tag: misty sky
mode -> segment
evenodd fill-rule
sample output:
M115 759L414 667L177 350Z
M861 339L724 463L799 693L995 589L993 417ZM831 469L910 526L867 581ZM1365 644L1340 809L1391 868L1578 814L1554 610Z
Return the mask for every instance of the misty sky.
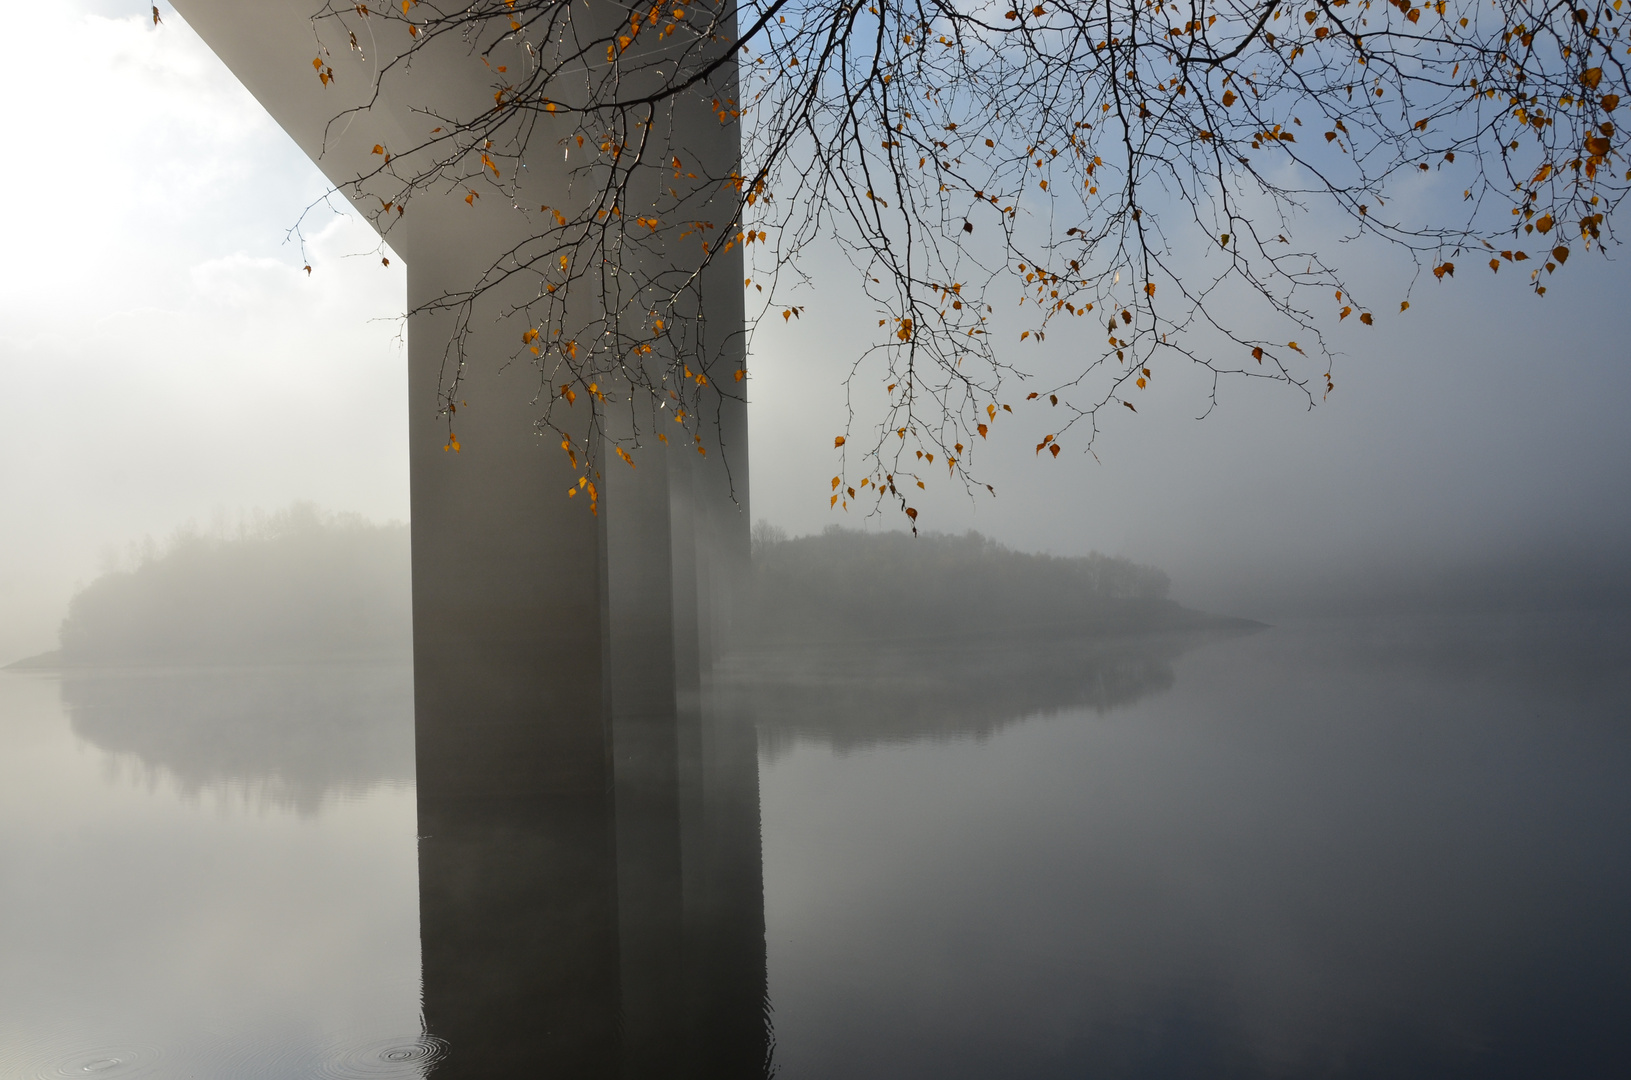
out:
M373 235L352 215L319 207L306 218L307 256L285 234L326 187L319 173L170 9L155 30L141 0L59 0L23 6L7 21L12 50L0 86L11 102L0 281L0 371L14 403L0 436L0 497L7 509L0 559L0 663L51 647L67 596L140 538L303 499L381 519L408 518L402 261L383 268ZM1202 423L1206 382L1173 367L1161 373L1134 415L1112 417L1093 458L1070 451L1051 461L1031 453L1049 418L1026 407L997 426L976 467L999 488L998 499L934 490L918 501L921 525L952 532L972 527L1018 547L1073 555L1095 549L1164 566L1179 600L1241 614L1265 614L1307 598L1503 563L1622 568L1631 533L1631 363L1631 274L1620 252L1608 264L1581 256L1539 301L1512 272L1493 279L1469 257L1458 280L1416 286L1409 315L1334 328L1336 394L1313 412L1283 387L1224 385L1221 407ZM827 509L843 367L876 328L837 268L818 264L804 319L760 333L751 356L752 512L797 533L866 520ZM1354 249L1346 259L1378 293L1404 290L1412 267L1381 252Z

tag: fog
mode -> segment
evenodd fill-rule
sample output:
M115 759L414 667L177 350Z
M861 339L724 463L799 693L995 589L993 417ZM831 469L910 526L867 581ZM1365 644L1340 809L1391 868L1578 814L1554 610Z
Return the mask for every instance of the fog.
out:
M71 78L53 47L18 49L0 79L11 101L51 102L17 112L0 192L10 206L0 302L0 370L17 403L0 435L0 497L10 509L0 552L0 664L52 648L73 592L191 521L202 534L301 500L381 522L408 519L402 267L347 210L320 206L305 219L305 249L287 233L326 186L316 170L167 6L159 28L126 2L67 0L18 12L10 27L17 41L76 43ZM1481 276L1469 257L1461 279L1416 285L1410 313L1333 330L1335 392L1315 408L1282 387L1225 383L1206 420L1208 383L1193 372L1162 370L1133 413L1111 419L1092 457L1073 444L1055 461L1031 452L1049 420L1035 402L999 422L973 464L998 495L931 487L916 503L924 530L977 531L1020 552L1119 556L1166 571L1176 603L1252 619L1357 607L1595 606L1631 597L1631 504L1627 293L1631 278L1618 254L1605 264L1579 259L1536 300L1516 275ZM834 437L844 421L842 373L872 331L836 259L816 254L803 319L759 331L750 358L752 514L799 536L836 524L867 530L899 529L903 521L828 508ZM1352 249L1360 278L1379 294L1405 289L1413 270L1385 252ZM1039 372L1062 370L1069 357L1040 350L1020 355Z

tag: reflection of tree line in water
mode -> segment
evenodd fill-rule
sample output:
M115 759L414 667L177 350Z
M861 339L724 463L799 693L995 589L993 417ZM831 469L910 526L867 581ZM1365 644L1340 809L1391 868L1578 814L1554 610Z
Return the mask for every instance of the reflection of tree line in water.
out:
M122 669L111 671L64 671L60 690L75 734L114 755L132 758L142 769L169 775L184 794L239 787L256 798L313 814L329 794L358 794L381 782L411 783L414 779L413 686L411 669L404 665L325 667Z
M257 798L312 814L329 794L357 794L380 782L413 782L413 673L406 664L343 667L187 668L63 671L61 693L75 734L109 753L130 758L144 770L168 774L185 794L239 786ZM1111 640L1073 639L1023 643L957 642L770 650L730 657L712 685L711 706L723 719L757 728L760 747L773 753L804 740L845 748L922 739L983 738L1037 713L1084 706L1103 713L1172 686L1175 659L1228 629L1224 627Z
M718 689L733 711L752 718L759 730L761 746L773 754L800 742L818 742L839 750L922 739L985 738L1030 716L1083 706L1102 714L1171 687L1175 662L1180 655L1223 633L1243 631L1222 627L1108 639L1073 638L1024 641L961 641L775 649L734 657Z

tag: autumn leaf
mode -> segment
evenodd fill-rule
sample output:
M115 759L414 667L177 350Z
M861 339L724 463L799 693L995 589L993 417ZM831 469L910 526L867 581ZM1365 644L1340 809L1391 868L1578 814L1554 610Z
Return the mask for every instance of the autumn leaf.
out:
M843 435L835 437L834 448L839 448L844 446L846 442L846 438Z

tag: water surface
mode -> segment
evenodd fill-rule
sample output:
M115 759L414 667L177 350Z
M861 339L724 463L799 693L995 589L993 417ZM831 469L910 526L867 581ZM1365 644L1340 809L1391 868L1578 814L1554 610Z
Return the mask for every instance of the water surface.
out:
M415 817L412 673L403 667L0 674L0 1077L482 1076L498 1061L548 1074L830 1077L1616 1076L1631 990L1631 619L1604 613L1313 621L1242 633L1100 642L951 643L758 654L732 666L695 716L621 723L613 749L640 779L607 795L438 809L433 831ZM669 751L651 749L666 723L682 733Z

